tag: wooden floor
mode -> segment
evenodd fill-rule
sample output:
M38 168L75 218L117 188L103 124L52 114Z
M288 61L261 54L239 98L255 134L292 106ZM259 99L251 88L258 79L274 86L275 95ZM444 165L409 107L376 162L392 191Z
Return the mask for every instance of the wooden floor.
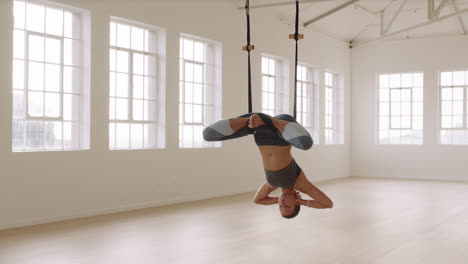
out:
M357 178L348 178L317 184L321 189L334 200L334 209L321 210L304 208L296 219L288 220L280 217L276 207L254 205L251 201L253 193L149 209L12 230L0 231L0 264L144 264L148 263L183 264L276 263L385 264L468 264L468 183L456 182L418 181Z

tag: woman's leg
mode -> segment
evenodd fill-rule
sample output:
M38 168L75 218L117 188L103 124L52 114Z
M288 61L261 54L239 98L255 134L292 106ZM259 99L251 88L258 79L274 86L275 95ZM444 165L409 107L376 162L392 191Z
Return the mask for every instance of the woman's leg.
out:
M236 118L226 119L220 120L209 126L204 129L203 134L205 141L222 141L242 137L251 134L251 129L248 128L248 122L250 114L246 114Z

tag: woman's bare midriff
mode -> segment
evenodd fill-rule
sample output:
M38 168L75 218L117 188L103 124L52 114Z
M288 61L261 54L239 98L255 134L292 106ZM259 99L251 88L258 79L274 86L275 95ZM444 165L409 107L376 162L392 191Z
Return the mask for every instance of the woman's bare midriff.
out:
M285 167L290 163L292 159L291 150L291 145L287 146L258 146L262 157L263 163L264 168L268 170L274 171L279 170Z

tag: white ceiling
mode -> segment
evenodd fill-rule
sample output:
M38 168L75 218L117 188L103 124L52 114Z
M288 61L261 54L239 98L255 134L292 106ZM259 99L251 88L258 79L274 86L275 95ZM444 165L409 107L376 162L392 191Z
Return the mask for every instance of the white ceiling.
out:
M306 27L313 30L318 31L336 39L348 42L352 41L357 45L378 39L381 39L380 18L379 13L383 11L384 15L384 28L386 28L398 10L400 6L405 0L361 0ZM455 16L433 23L429 25L395 35L390 38L415 38L439 36L447 36L462 35L468 32L468 12L464 12L461 16ZM428 0L407 0L391 26L386 33L391 34L400 30L408 28L428 21ZM312 19L349 1L350 0L322 0L315 2L308 0L303 0L300 6L300 20L302 24ZM292 24L294 20L295 12L294 0L250 0L250 5L254 7L258 5L283 3L291 2L294 4L268 7L262 7L263 11L267 10L269 12L280 20ZM458 10L468 9L468 0L448 0L440 13L439 18L456 12L453 2ZM438 7L443 0L435 0L435 9ZM238 6L243 6L245 2L240 0ZM257 9L252 8L252 17Z

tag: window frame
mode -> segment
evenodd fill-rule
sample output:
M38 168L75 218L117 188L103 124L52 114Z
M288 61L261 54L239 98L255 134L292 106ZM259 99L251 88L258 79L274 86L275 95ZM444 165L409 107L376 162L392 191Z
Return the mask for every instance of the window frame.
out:
M297 92L297 105L300 110L302 110L303 102L302 100L305 98L309 101L307 112L301 111L297 111L297 115L303 122L301 115L305 115L308 120L306 122L311 125L307 126L303 125L310 134L315 134L316 126L316 117L315 113L317 96L316 93L315 71L313 67L305 63L300 62L297 66L298 67L297 71L299 72L299 68L304 68L306 73L306 80L297 80L298 83L297 86L303 88L304 85L306 87L308 96L304 97L302 90L301 93ZM298 119L299 124L300 123Z
M447 70L438 72L438 84L439 106L439 115L438 113L439 129L438 133L439 139L439 145L456 146L468 146L468 135L464 136L465 143L454 143L454 135L451 136L451 143L442 143L442 131L464 131L468 134L468 69L464 70ZM462 113L463 127L454 127L453 122L453 117L455 116L453 113L453 102L459 101L461 100L453 100L453 89L462 87L463 93L463 115ZM456 72L465 72L465 85L453 85L453 74ZM442 73L448 73L452 74L452 85L442 85ZM451 102L452 106L452 115L443 115L443 102ZM452 117L452 128L443 128L443 117L448 116ZM452 100L443 100L443 88L450 88L452 93Z
M285 88L290 86L287 85L288 75L288 61L284 58L268 54L261 54L261 67L260 71L261 75L261 112L274 116L280 114L288 113L289 104L289 91ZM263 70L263 59L271 60L275 62L275 75L265 74ZM264 108L264 93L273 94L274 100L274 109ZM274 78L274 91L272 92L264 90L264 77L270 78Z
M222 46L221 42L185 33L179 33L179 76L178 80L179 84L179 97L178 101L179 111L179 118L178 122L179 134L179 149L217 148L222 146L221 142L208 142L203 139L201 131L199 134L194 133L195 128L201 127L203 128L220 119L222 110L221 105L222 84L221 80L222 76ZM186 64L192 64L194 74L196 65L201 67L201 82L195 82L195 74L192 81L186 80ZM203 61L197 61L195 58L195 44L203 44ZM185 48L184 41L192 41L192 59L185 59ZM201 90L201 103L195 103L194 93L196 85L199 85ZM191 144L186 144L184 130L189 127L192 129ZM187 83L192 84L192 96L190 102L186 101ZM192 110L191 123L186 117L186 106L191 104ZM200 108L200 122L195 121L195 116L197 113L193 110L196 106ZM207 100L207 94L211 93L211 98ZM209 115L206 111L211 108Z
M22 62L23 88L19 90L12 84L12 91L13 95L17 92L22 94L22 118L15 116L15 106L13 105L12 123L18 122L22 123L22 147L14 147L15 141L14 134L12 134L12 152L61 152L89 150L90 146L89 142L90 122L89 110L90 76L90 69L88 65L90 61L90 11L83 9L58 3L41 0L14 0L12 13L15 14L15 2L24 5L24 17L20 27L16 27L16 22L12 24L12 33L21 31L23 44L22 58L17 58L15 52L11 56L13 64L17 62ZM39 6L43 11L43 28L41 32L28 28L28 5ZM43 90L29 90L30 63L42 64L43 71L42 76ZM40 121L43 140L41 148L26 147L28 141L33 139L26 137L29 124L33 124ZM55 122L60 123L61 136L60 141L60 147L48 147L46 141L46 124ZM58 91L48 91L45 86L47 77L46 70L49 65L59 67ZM61 34L53 34L48 32L48 9L61 12ZM79 71L79 88L78 92L72 88L68 91L64 90L65 68ZM29 51L31 36L43 38L43 60L31 59ZM57 40L60 44L60 58L58 62L51 62L46 60L47 48L47 39ZM35 116L30 114L30 93L40 93L42 97L42 116ZM58 116L46 116L46 97L51 94L58 95ZM71 14L72 31L75 25L79 25L79 34L66 35L66 13ZM69 120L65 118L64 106L66 96L72 96L72 116ZM79 43L79 47L70 49L71 63L66 63L65 40L72 41L72 48L75 42ZM66 140L65 129L65 124L69 125L71 138ZM79 16L79 21L75 21L74 16ZM73 97L78 97L78 101L73 102ZM74 53L79 51L79 57ZM13 37L13 43L17 40ZM66 141L72 141L71 145Z
M425 74L424 71L406 71L404 72L385 72L376 74L376 89L375 104L376 114L375 129L376 133L375 140L375 145L419 146L424 144L424 78ZM391 131L405 132L413 135L419 131L420 131L421 135L417 137L418 143L410 142L403 142L401 132L399 138L399 143L391 143ZM400 100L397 102L400 103L400 114L398 115L392 115L392 96L391 91L396 91L397 89L400 93ZM411 86L407 87L402 87L402 76L410 74L412 79ZM398 87L391 87L391 75L399 75L400 83ZM409 109L410 115L402 115L401 110L401 103L409 103ZM401 101L401 90L409 90L409 101ZM392 126L392 116L398 116L400 119L400 128ZM381 117L388 117L388 129L381 129ZM386 76L389 78L388 83L388 87L384 88L381 88L381 76ZM388 103L388 115L386 116L381 115L382 111L381 106L382 103ZM403 128L401 124L402 117L406 117L409 117L409 127ZM388 90L388 101L381 101L381 90ZM417 115L414 110L416 103L421 103L421 115ZM421 75L421 86L415 85L414 77L417 75ZM415 128L415 117L421 117L421 128ZM422 92L420 100L415 97L416 89L421 89ZM388 135L386 140L381 139L381 131L388 131Z
M113 96L111 92L111 84L109 84L109 104L114 99L114 117L112 120L110 109L108 114L109 138L109 142L108 146L110 151L127 151L144 150L161 149L165 147L165 135L163 129L165 121L163 117L164 113L164 105L163 101L165 85L164 80L164 76L161 76L161 68L165 66L163 57L165 50L164 44L165 38L165 30L159 27L127 19L119 17L111 16L109 23L109 54L115 50L115 63L113 71L110 64L108 71L110 80L113 72L115 79L115 90ZM136 98L134 94L134 77L136 75L144 79L154 79L154 87L150 87L154 98ZM143 47L143 50L132 49L132 26L143 30L143 38L145 38L145 31L148 31L148 42L152 37L154 40L153 46ZM142 113L142 120L134 119L134 106L135 100L143 101L143 110L146 101L154 104L154 108L152 113L147 113L148 116L154 116L153 120L149 119L145 121L145 109ZM143 56L143 63L145 63L145 56L153 57L152 65L147 68L153 67L151 73L145 73L145 68L140 75L134 72L134 58L135 54ZM119 24L129 27L129 48L118 46L118 37L117 28ZM117 96L117 74L124 74L128 75L127 85L128 87L128 93L126 97ZM128 147L118 147L117 126L120 124L128 125ZM132 125L143 125L143 134L141 146L132 146ZM117 66L118 51L127 52L128 70L126 73L118 71ZM123 99L127 101L127 114L125 119L119 119L117 115L117 99ZM146 136L145 125L150 126L154 126L154 134ZM111 35L113 22L114 23L116 32L114 45L112 45ZM153 146L145 146L149 142L154 141ZM110 144L113 134L114 144ZM115 132L110 132L111 126ZM143 82L143 94L145 85Z

